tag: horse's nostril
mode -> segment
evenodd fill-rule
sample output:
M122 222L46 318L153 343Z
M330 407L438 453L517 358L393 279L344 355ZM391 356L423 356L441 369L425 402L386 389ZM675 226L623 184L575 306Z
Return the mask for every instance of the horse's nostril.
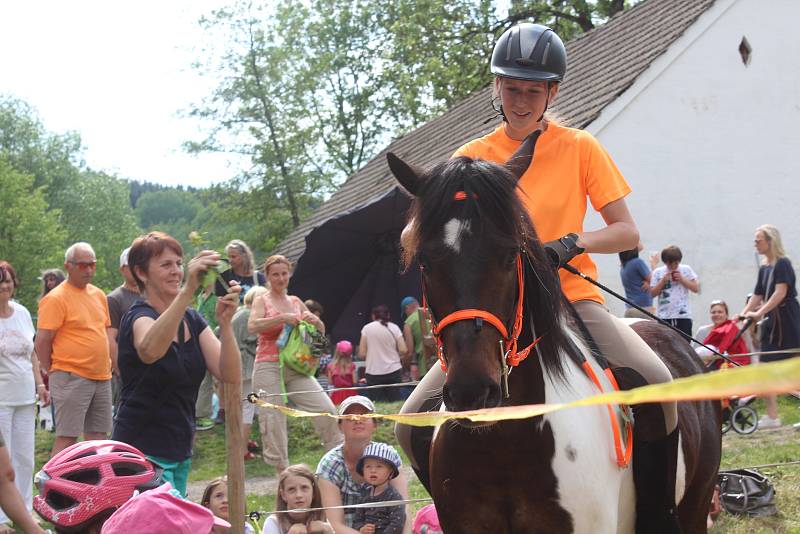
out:
M489 382L484 382L480 383L460 384L445 385L442 392L443 400L448 410L459 411L463 411L479 409L498 406L501 400L499 387L497 384Z

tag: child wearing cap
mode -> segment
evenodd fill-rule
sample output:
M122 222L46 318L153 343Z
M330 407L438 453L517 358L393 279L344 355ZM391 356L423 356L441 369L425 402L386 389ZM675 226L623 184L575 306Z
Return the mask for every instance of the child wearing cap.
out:
M352 359L353 348L351 342L343 340L337 343L332 361L327 368L327 373L329 384L335 388L346 388L354 386L356 379L355 373L356 367ZM331 392L331 400L337 406L345 399L352 396L357 395L356 390L339 390Z
M394 501L403 500L401 494L389 484L390 480L398 476L401 463L400 457L394 448L384 443L374 442L365 448L357 464L356 469L370 487L362 497L361 504L372 503L378 504ZM352 527L363 534L401 534L406 520L404 504L392 506L384 506L373 508L357 508Z

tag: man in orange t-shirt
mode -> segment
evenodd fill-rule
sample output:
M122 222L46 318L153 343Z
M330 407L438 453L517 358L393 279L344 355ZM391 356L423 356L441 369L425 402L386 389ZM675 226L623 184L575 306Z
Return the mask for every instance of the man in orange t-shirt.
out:
M66 250L64 267L68 274L67 280L48 293L39 303L37 333L34 345L42 367L50 373L50 389L55 411L55 426L56 436L52 450L52 455L75 443L82 433L87 440L105 439L112 428L111 361L110 343L114 342L109 333L110 322L107 301L104 292L90 283L96 271L96 256L89 243L78 242Z

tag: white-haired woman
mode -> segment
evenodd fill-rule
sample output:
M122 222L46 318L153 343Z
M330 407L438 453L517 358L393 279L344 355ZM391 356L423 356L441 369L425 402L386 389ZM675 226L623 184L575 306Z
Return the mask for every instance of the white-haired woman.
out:
M234 279L242 289L240 296L242 304L244 297L251 287L258 286L264 286L266 283L266 278L263 272L257 272L253 253L247 244L243 241L238 239L233 239L226 245L225 250L231 268L221 273L221 277L228 283ZM220 281L217 281L219 294L223 288Z
M755 232L754 245L758 253L763 256L763 261L758 273L756 286L750 299L739 316L758 322L764 319L760 329L761 335L761 351L769 352L800 348L800 304L798 304L794 270L790 260L786 257L780 234L775 226L767 224L758 227ZM777 412L777 396L768 394L765 398L767 414L759 420L759 428L775 428L782 425ZM762 354L760 362L778 361L797 355L792 353Z

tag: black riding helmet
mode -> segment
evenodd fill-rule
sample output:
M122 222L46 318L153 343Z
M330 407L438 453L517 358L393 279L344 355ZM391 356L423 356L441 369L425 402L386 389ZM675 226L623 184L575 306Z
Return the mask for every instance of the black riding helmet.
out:
M566 70L566 52L563 42L553 30L543 25L531 23L521 23L506 30L495 45L491 60L491 71L494 75L509 78L536 81L559 82L563 80Z

